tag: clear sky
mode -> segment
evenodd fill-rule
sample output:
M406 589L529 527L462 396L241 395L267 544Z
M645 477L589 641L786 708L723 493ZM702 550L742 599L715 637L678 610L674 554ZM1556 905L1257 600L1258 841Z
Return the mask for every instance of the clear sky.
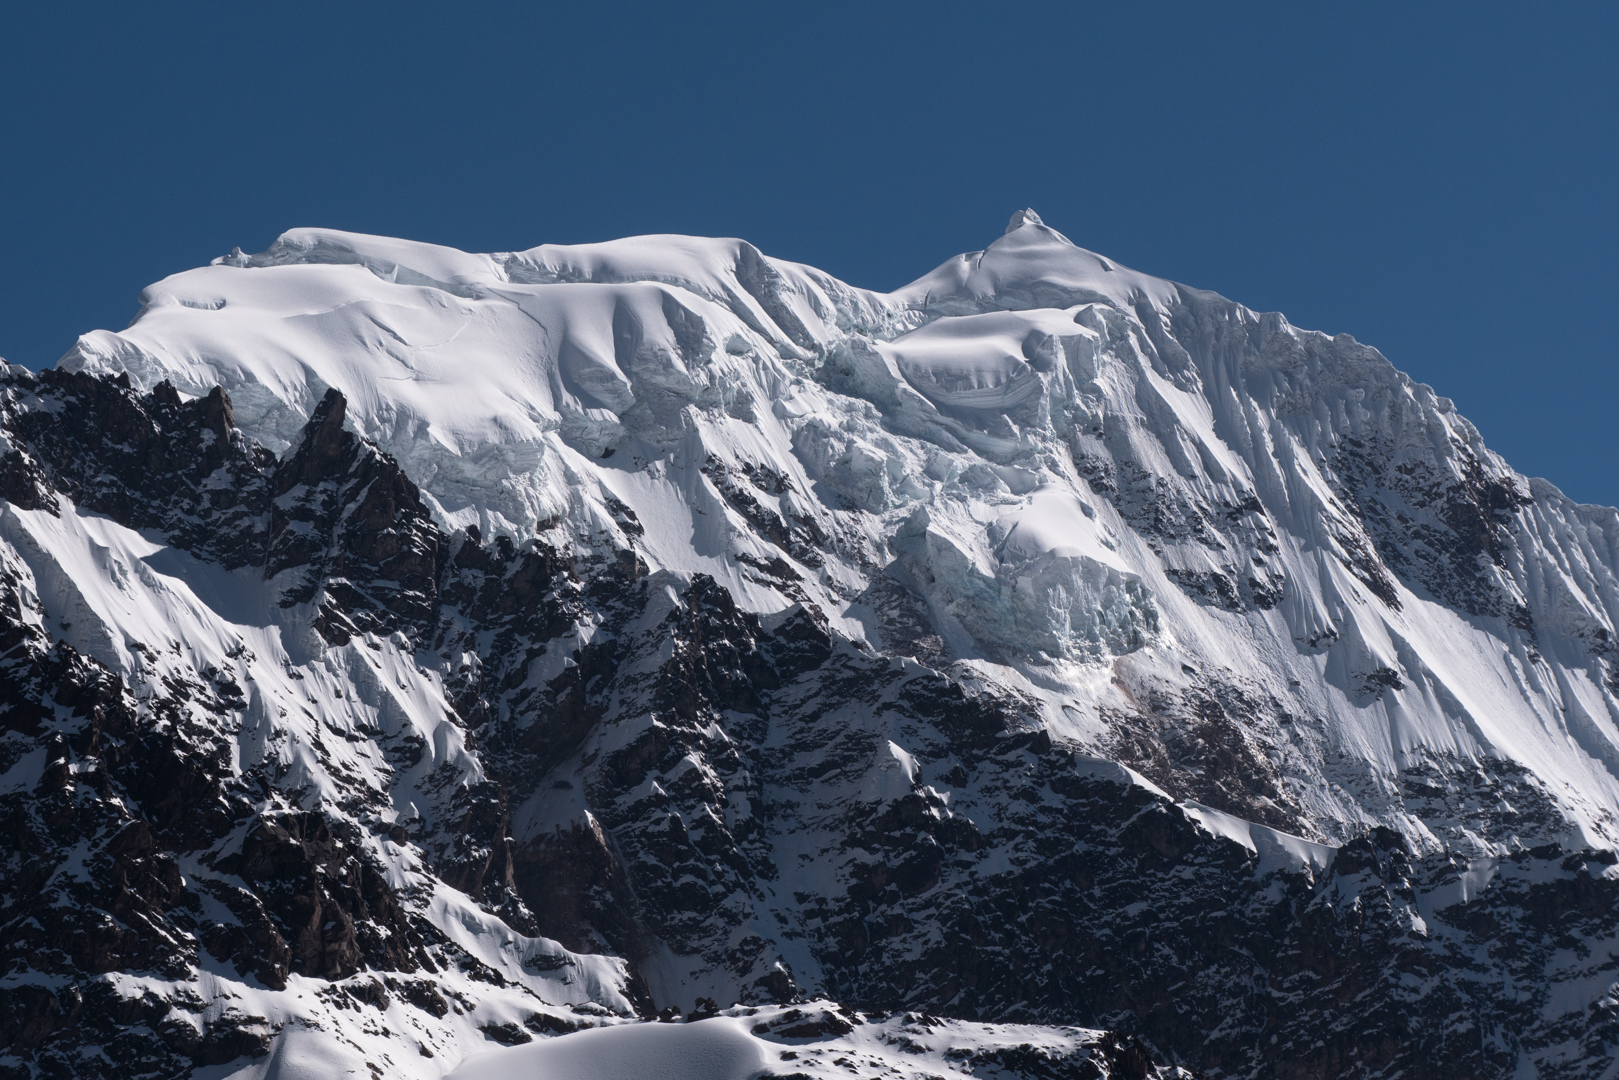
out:
M126 325L143 285L231 250L260 250L290 226L323 225L494 251L659 231L743 236L773 255L811 263L858 285L889 290L998 235L1011 211L1029 205L1076 242L1136 268L1216 291L1309 328L1351 333L1451 398L1510 462L1583 500L1619 505L1619 263L1619 5L890 3L808 4L6 4L0 24L0 356L35 367L50 365L83 330Z

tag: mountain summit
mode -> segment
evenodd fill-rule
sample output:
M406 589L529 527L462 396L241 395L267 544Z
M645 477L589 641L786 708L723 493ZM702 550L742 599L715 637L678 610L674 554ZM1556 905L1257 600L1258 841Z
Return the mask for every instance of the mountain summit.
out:
M1619 516L1514 473L1447 400L1346 335L1329 337L1086 252L1024 209L998 239L884 295L734 241L666 235L490 254L310 228L151 285L130 328L85 334L51 372L0 374L0 811L6 820L0 1074L20 1076L441 1076L488 1047L460 1076L545 1075L580 1053L621 1065L709 1054L719 1075L848 1075L1328 1077L1603 1076L1619 1046Z
M1007 234L1012 232L1025 224L1043 225L1043 221L1037 213L1030 207L1012 214L1006 230Z

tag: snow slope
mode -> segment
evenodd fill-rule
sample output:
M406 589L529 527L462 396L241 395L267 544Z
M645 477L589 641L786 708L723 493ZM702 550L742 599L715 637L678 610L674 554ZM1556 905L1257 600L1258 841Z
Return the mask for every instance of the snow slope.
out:
M1619 517L1512 473L1449 403L1349 337L1326 338L1206 293L1136 273L1080 248L1025 211L987 250L958 257L894 294L870 294L731 240L654 237L490 255L324 230L293 230L260 256L233 255L151 286L128 330L87 334L63 360L64 368L127 373L142 387L167 379L187 395L224 385L243 429L274 449L288 445L328 386L348 396L350 424L401 461L445 525L638 550L654 570L710 574L761 614L807 599L850 636L883 648L881 621L861 599L885 576L924 594L943 657L1039 704L1051 731L1098 753L1119 755L1115 720L1155 692L1181 694L1191 671L1250 688L1298 723L1249 722L1243 749L1275 783L1275 821L1327 842L1378 821L1429 847L1463 842L1483 852L1538 838L1609 844L1619 838L1619 711L1613 687ZM1467 810L1440 819L1409 806L1399 778L1414 768L1489 773L1498 761L1518 765L1561 813L1495 837ZM745 566L780 558L794 569L795 590L763 581ZM768 496L754 519L732 497L735 477ZM610 507L627 505L646 532L632 538Z
M475 1056L449 1075L449 1080L640 1080L654 1076L667 1080L751 1080L755 1077L788 1074L803 1077L844 1077L853 1072L915 1080L941 1077L996 1075L997 1051L1029 1052L1031 1048L1053 1064L1066 1058L1077 1076L1089 1061L1094 1076L1112 1076L1112 1062L1094 1047L1102 1032L1017 1025L979 1025L911 1014L882 1020L854 1018L852 1030L793 1033L793 1021L782 1023L786 1009L751 1009L681 1024L611 1025Z
M601 1028L481 1056L449 1075L460 1080L502 1080L524 1076L536 1080L635 1080L655 1074L673 1080L745 1080L758 1074L766 1062L764 1051L739 1022L729 1019L711 1019L700 1023L676 1025L631 1025L619 1028Z

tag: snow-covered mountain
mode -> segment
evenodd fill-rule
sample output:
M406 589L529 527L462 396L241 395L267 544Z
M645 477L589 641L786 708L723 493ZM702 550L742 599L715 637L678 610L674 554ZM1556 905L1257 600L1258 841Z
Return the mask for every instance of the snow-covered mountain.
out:
M5 848L0 1066L19 1076L441 1076L479 1049L592 1026L612 1028L479 1058L464 1076L557 1070L585 1040L630 1071L685 1039L754 1074L846 1075L845 1067L984 1076L1542 1076L1607 1076L1619 1041L1619 516L1514 473L1446 400L1348 336L1328 337L1086 252L1023 210L999 239L890 294L870 293L736 241L664 236L488 255L318 229L154 284L129 329L85 335L52 371L0 376L0 804ZM674 1010L714 1017L646 1036L629 1019Z

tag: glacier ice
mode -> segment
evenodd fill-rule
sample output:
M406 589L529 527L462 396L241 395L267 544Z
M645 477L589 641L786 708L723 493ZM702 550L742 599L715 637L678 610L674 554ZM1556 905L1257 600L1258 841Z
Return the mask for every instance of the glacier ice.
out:
M1130 674L1210 666L1250 677L1321 724L1323 745L1379 776L1430 755L1506 759L1526 765L1590 835L1619 839L1619 711L1602 642L1616 640L1615 512L1574 505L1549 485L1513 475L1448 403L1351 338L1309 333L1216 296L1132 271L1080 248L1024 210L987 250L959 256L890 295L860 290L737 241L661 236L488 255L329 230L295 229L258 256L235 254L152 285L128 330L86 334L62 361L67 369L127 373L142 387L167 379L187 395L225 386L243 429L274 449L288 445L328 386L348 396L350 423L405 465L446 527L621 547L630 543L618 505L649 527L636 543L660 570L710 573L760 613L809 600L856 638L867 632L859 596L885 576L921 595L953 657L1037 698L1056 729L1098 736L1105 710L1128 706ZM1328 840L1368 815L1421 837L1427 829L1397 807L1351 796L1322 762L1283 764L1305 830ZM738 560L781 558L793 569L801 594L739 572ZM1367 485L1376 468L1418 478L1406 491ZM1099 683L1082 669L1127 659L1119 677ZM1450 489L1479 496L1465 506L1420 500Z

